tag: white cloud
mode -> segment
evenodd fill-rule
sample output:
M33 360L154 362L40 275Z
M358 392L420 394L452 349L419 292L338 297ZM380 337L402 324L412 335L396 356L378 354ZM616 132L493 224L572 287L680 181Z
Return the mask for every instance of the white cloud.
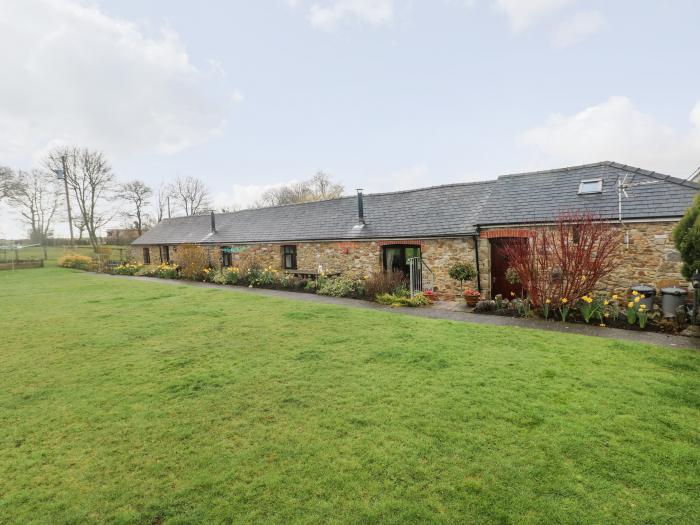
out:
M342 22L353 19L362 21L375 26L391 23L394 15L394 9L393 0L332 0L321 3L315 3L309 7L309 21L313 27L327 31L333 30Z
M518 141L532 151L534 164L541 167L594 162L604 160L613 160L682 177L688 176L700 163L700 101L696 104L690 113L690 129L678 130L659 122L652 116L637 109L629 98L617 96L572 115L557 114L550 116L544 124L530 129L521 134Z
M553 38L555 44L560 47L567 47L575 44L605 27L607 22L603 15L597 11L579 11L570 18L559 24L554 31Z
M147 151L172 153L206 141L221 130L235 99L222 84L223 66L209 61L209 71L201 71L192 63L177 34L166 26L153 36L146 35L133 23L108 16L94 6L72 0L0 0L0 61L3 67L0 89L0 154L7 162L25 159L54 144L71 143L101 148L111 156Z
M544 19L566 7L574 3L577 0L494 0L494 5L496 9L506 15L514 32L521 32Z

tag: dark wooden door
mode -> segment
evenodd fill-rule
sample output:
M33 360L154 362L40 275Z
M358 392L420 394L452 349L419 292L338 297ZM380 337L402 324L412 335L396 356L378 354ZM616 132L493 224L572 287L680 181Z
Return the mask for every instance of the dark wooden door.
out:
M511 298L511 292L520 297L523 291L521 285L517 283L513 285L506 280L506 271L510 265L504 249L504 242L525 242L525 239L509 238L505 239L491 239L491 267L492 289L492 297L500 294L505 298Z

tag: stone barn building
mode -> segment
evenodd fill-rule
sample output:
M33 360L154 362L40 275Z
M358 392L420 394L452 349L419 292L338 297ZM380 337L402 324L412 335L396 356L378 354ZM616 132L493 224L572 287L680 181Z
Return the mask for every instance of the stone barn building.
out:
M550 225L561 212L588 211L621 229L620 244L615 256L619 259L618 267L605 284L610 291L623 292L632 285L643 283L657 286L682 281L679 255L673 246L672 229L692 202L699 186L692 182L613 162L602 163L502 176L495 180L454 184L387 193L367 194L324 201L245 210L236 212L165 219L132 243L132 257L145 265L177 260L178 245L193 244L208 247L212 266L257 266L306 275L348 273L365 275L389 269L409 272L409 262L418 260L423 286L448 296L459 292L459 284L449 277L448 268L456 262L471 262L477 270L478 278L469 284L487 296L510 293L511 287L504 277L507 266L502 250L504 239L526 236L529 230Z

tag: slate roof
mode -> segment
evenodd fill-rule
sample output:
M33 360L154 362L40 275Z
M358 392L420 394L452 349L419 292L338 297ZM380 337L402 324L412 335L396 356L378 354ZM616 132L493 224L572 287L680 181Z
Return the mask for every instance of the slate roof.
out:
M246 210L230 213L216 214L216 233L211 233L209 215L165 219L134 241L135 245L201 243L215 244L325 240L390 239L461 236L475 234L479 226L534 223L553 220L561 211L586 210L604 218L618 219L617 180L626 176L628 183L654 182L628 189L628 198L623 198L623 220L679 218L691 203L698 190L698 184L621 164L607 161L598 163L552 170L500 176L497 180L445 185L398 192L364 195L365 226L357 230L357 196L325 201ZM603 192L598 194L578 195L580 180L598 178L603 180Z
M244 243L313 240L346 240L380 238L403 238L470 235L474 233L478 213L495 181L485 181L438 186L406 191L363 195L365 226L359 229L354 227L358 224L357 196L347 197L325 201L246 210L230 213L216 214L216 233L210 234L210 215L165 219L132 243L138 245L194 243Z
M673 177L613 162L605 162L550 170L500 176L493 187L488 201L479 214L479 225L519 224L550 221L563 211L587 211L606 219L618 219L618 198L617 183L619 178L633 185L627 191L627 197L623 197L623 220L672 218L680 217L691 204L698 190L697 184ZM602 179L603 192L594 194L578 194L579 183L587 179Z

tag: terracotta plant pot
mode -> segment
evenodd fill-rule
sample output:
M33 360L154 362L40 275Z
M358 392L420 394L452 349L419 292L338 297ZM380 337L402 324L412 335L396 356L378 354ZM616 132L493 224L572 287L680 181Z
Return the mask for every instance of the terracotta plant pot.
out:
M467 306L476 306L479 300L479 297L473 296L466 296L465 299Z

